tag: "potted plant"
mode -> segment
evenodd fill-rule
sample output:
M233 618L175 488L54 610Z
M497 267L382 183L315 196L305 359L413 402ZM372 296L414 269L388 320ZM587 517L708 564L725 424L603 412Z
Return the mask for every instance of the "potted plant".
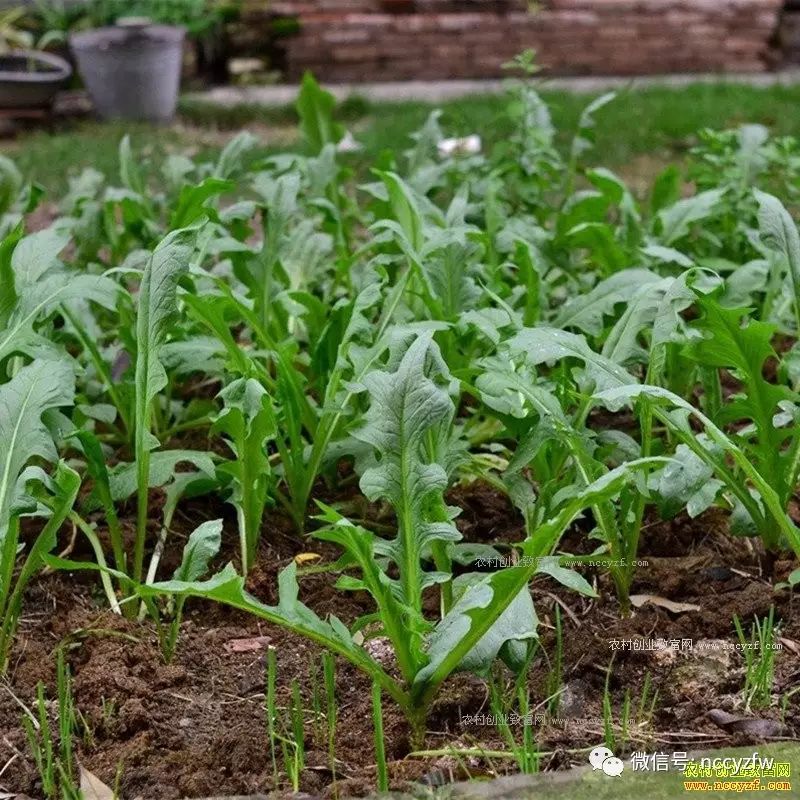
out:
M90 29L71 33L69 40L81 74L100 117L134 120L169 121L174 115L178 99L185 33L198 35L216 23L214 5L208 0L91 0L86 4L83 26Z
M34 48L34 36L20 25L26 13L24 9L0 9L0 109L36 109L49 107L58 91L71 76L72 68L68 62L59 57ZM47 33L39 42L39 47L44 47L51 38Z

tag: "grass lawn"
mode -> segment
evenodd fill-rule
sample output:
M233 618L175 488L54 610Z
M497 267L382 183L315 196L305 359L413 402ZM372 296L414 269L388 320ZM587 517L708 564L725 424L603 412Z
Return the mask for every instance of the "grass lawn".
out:
M800 134L800 86L760 88L729 84L698 84L681 89L651 88L624 91L598 114L596 161L620 170L635 186L637 177L648 178L668 159L675 160L694 142L694 134L703 127L724 128L751 121L765 124L776 134ZM278 151L296 144L295 115L293 108L275 109L244 107L222 109L187 101L182 104L180 119L168 127L88 122L71 124L53 132L37 131L3 144L2 151L14 158L24 173L42 184L51 196L58 196L66 187L67 176L89 165L112 177L117 171L117 142L126 131L131 134L136 152L141 152L155 164L168 152L214 152L237 131L247 127L262 138L266 151ZM340 105L338 115L364 145L364 162L370 162L385 148L398 146L423 123L433 106L423 103L375 104L355 97ZM502 139L508 132L508 121L503 112L508 101L501 96L463 98L441 104L443 129L455 135L479 132L487 142ZM542 95L550 106L558 131L573 131L589 96L544 90Z

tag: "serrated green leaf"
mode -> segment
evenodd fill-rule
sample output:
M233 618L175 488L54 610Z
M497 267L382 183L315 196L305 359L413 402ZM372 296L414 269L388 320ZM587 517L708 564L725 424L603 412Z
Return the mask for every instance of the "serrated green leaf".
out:
M657 216L660 226L660 242L668 246L672 245L690 233L693 224L705 220L714 213L724 194L725 189L714 189L705 191L691 197L679 200L672 205L661 210Z
M236 507L238 511L243 564L246 573L254 563L260 534L261 523L272 480L272 471L266 448L267 442L275 437L277 432L274 412L265 388L257 380L241 378L232 382L220 392L219 397L223 403L223 409L214 421L213 430L224 433L235 457L220 468L233 479L233 490L229 499Z
M557 361L567 358L575 358L584 363L586 377L595 386L597 391L628 384L632 381L632 376L621 367L590 348L584 337L560 329L544 327L524 328L508 341L508 347L512 354L523 356L529 364L534 365Z
M729 421L752 420L756 427L756 440L749 443L748 450L757 457L756 467L784 501L788 503L788 493L794 489L787 485L788 467L783 451L783 444L788 435L796 434L795 429L777 428L772 421L781 401L795 399L794 393L786 387L768 382L763 376L765 361L777 357L770 341L776 329L774 325L747 318L748 309L730 309L722 307L714 296L707 295L697 297L697 305L702 314L694 326L704 334L704 338L695 340L688 349L690 356L706 367L731 369L744 384L745 392L723 407L720 419Z
M160 350L169 337L177 306L177 288L179 280L188 271L195 231L182 229L172 232L158 245L148 261L139 290L136 330L137 351L135 384L136 396L136 412L137 460L144 450L151 450L159 444L150 432L151 403L159 392L167 385L167 376L160 359Z
M612 314L618 304L628 302L642 291L642 288L660 281L659 276L648 270L640 269L623 270L600 282L589 293L577 296L564 305L553 321L554 328L575 328L596 337L602 333L606 317Z
M120 288L113 280L103 276L75 272L65 269L57 256L70 240L70 233L62 228L52 227L19 239L10 254L10 262L0 275L11 282L9 294L0 303L0 362L13 353L25 354L31 357L42 356L58 358L61 352L48 337L39 333L36 326L56 311L61 304L91 301L111 310L115 307Z
M298 599L299 588L297 584L296 563L292 562L279 573L279 603L275 606L268 606L245 591L243 578L237 574L230 564L218 574L205 581L186 582L174 580L136 587L138 593L145 597L155 597L165 594L197 597L225 604L291 630L339 654L380 681L389 694L403 705L407 703L407 698L398 685L366 651L355 643L344 625L334 615L325 621Z
M189 463L195 466L208 477L213 478L215 471L215 462L210 453L205 451L179 450L164 450L151 453L149 461L148 488L154 488L163 486L170 482L175 476L176 467L182 462ZM115 501L125 500L134 494L137 490L137 462L116 464L110 471L110 486L112 495Z
M362 380L371 401L362 427L353 433L356 439L371 447L379 460L362 474L360 482L362 491L370 500L385 499L392 504L398 516L398 536L382 548L382 552L393 560L399 569L399 595L404 603L421 617L421 593L425 585L436 578L423 572L421 561L423 550L437 542L456 541L460 535L446 514L442 495L447 486L447 473L439 463L431 463L425 447L427 438L452 423L455 409L447 390L449 378L431 334L424 334L413 340L393 372L377 370L368 373Z

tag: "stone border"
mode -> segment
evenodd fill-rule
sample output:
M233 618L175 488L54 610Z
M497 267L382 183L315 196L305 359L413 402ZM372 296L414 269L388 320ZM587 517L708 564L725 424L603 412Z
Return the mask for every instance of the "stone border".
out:
M615 76L604 76L542 79L540 83L542 89L583 93L596 93L613 89L645 89L654 87L681 88L697 84L739 84L762 88L776 85L789 86L800 84L800 68L755 74L671 74L630 78ZM398 102L415 101L438 103L469 96L493 95L504 92L509 84L503 80L451 80L447 81L418 81L325 85L340 101L353 97L360 97L375 102ZM226 108L242 106L282 107L294 103L298 92L297 85L281 85L244 87L226 86L183 95L190 101Z

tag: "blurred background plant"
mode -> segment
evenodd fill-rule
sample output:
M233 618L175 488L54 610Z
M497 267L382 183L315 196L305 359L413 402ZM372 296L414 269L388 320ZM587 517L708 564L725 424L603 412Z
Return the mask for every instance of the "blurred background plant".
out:
M50 25L36 25L32 19L28 10L23 7L14 7L7 9L0 9L0 55L6 54L14 50L29 50L36 49L43 50L55 42L64 40L64 36L61 30Z
M0 11L0 55L15 49L30 49L33 43L33 35L22 27L20 23L24 19L26 12L24 8L13 8Z
M185 52L185 62L190 65L188 73L214 76L217 81L228 79L224 66L225 56L226 26L239 18L241 0L30 0L27 5L0 10L0 55L11 49L53 49L68 58L66 40L70 33L117 24L120 20L135 18L148 21L154 24L173 25L185 28L190 45Z
M112 25L125 18L139 18L146 19L155 24L179 25L185 28L190 37L199 37L207 34L223 23L235 18L238 12L239 0L36 0L31 10L17 9L19 16L30 16L34 23L47 30L58 30L63 32Z

